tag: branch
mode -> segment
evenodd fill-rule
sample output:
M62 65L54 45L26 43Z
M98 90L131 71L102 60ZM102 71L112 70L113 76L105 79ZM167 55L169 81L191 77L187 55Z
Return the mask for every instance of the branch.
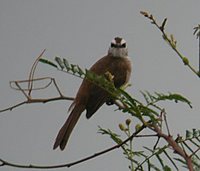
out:
M25 104L38 103L44 103L60 100L74 100L74 98L72 97L60 96L58 97L51 98L41 99L32 99L32 98L16 104L10 107L0 110L0 114L2 112L8 111L12 111L15 107L16 108Z
M147 126L143 125L129 137L121 143L106 149L89 156L82 159L78 160L77 161L65 164L46 166L32 165L34 164L24 165L22 163L22 165L9 162L2 159L0 159L1 165L0 163L0 167L5 166L9 166L19 168L24 168L31 169L29 168L40 169L53 169L57 168L70 167L84 162L90 160L107 153L121 147L122 146L132 139L137 136L137 134L141 132Z
M54 78L49 77L45 77L43 78L38 78L30 80L26 80L12 81L10 82L10 86L12 89L21 91L24 96L25 96L26 100L22 102L16 104L10 107L0 110L0 113L3 112L10 110L10 111L13 110L13 109L25 104L38 103L45 103L53 101L62 100L74 100L74 98L72 97L68 97L63 95L60 90ZM44 89L48 88L51 84L53 84L57 91L59 95L58 97L48 98L32 98L31 95L30 90L38 90ZM51 80L43 86L38 88L33 88L33 83L37 81L42 81L45 80ZM31 83L31 89L30 88L24 89L26 88L22 88L20 84L24 84L22 83L28 83L28 87Z
M165 31L165 27L167 19L167 18L164 19L161 25L161 26L158 24L152 14L148 14L147 12L143 11L139 12L145 17L146 17L151 20L151 23L155 25L162 33L163 38L170 46L176 53L180 58L183 61L184 65L188 66L193 73L199 77L200 77L200 72L195 69L192 65L190 65L188 58L181 54L177 48L176 46L177 42L174 38L175 37L171 34L169 38L167 34Z

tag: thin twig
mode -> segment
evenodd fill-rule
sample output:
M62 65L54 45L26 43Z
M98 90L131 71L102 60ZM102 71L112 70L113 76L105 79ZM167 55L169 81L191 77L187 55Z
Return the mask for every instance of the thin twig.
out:
M40 58L41 58L46 50L45 48L42 52L36 59L32 66L29 76L29 80L33 80L35 71ZM29 91L28 94L30 97L32 89L33 85L33 82L29 82L28 87Z
M29 85L29 82L34 82L44 80L48 80L49 79L50 80L45 86L37 88L33 88L32 86L32 90L39 90L44 89L50 86L51 84L55 79L50 77L44 77L40 78L35 78L31 80L24 80L10 81L10 87L15 90L19 90L22 89L22 88L18 89L20 88L17 86L18 88L14 87L13 84L17 85L15 84L18 83L20 85L22 83L28 83ZM29 91L29 88L23 88L23 90L24 91Z
M74 100L74 98L72 97L60 96L58 97L51 98L41 99L35 99L37 98L33 99L31 98L27 100L16 104L10 107L0 110L0 114L2 112L9 111L13 110L13 109L23 105L25 104L38 103L45 103L54 101L63 100Z
M18 88L24 95L27 99L28 101L30 97L29 98L29 94L28 96L23 89L22 89L18 83L17 81L16 83L15 83Z
M21 102L14 105L10 107L0 110L0 114L2 112L9 111L13 110L13 109L18 107L27 103L27 99L26 101Z

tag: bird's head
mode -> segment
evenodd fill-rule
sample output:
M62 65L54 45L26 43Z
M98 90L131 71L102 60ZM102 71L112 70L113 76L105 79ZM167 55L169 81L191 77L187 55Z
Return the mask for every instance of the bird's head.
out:
M117 37L115 37L112 41L109 48L108 53L108 55L110 55L114 57L127 57L128 55L128 51L126 42L123 38Z

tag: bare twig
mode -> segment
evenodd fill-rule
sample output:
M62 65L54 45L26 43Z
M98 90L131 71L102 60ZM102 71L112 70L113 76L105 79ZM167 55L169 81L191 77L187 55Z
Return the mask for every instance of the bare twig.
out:
M35 71L40 58L41 58L46 50L45 48L42 52L36 59L32 66L29 76L29 80L33 80ZM29 83L28 86L29 91L28 94L30 97L32 89L33 85L33 82L27 82Z
M7 108L0 110L0 114L2 112L10 111L13 110L13 109L23 105L25 104L38 103L45 103L54 101L63 100L74 100L74 99L73 97L59 96L60 97L46 98L40 99L32 98L34 99L30 98L29 99L22 102L16 104Z
M0 114L2 112L9 111L13 110L13 109L25 104L38 103L45 103L54 101L63 100L74 100L74 97L68 97L63 95L60 90L54 78L49 77L45 77L43 78L39 78L30 80L26 80L12 81L10 83L11 88L15 89L16 90L20 90L22 93L26 98L26 100L22 102L16 104L7 108L0 110ZM59 94L59 96L58 97L48 98L32 98L30 94L27 94L31 91L30 90L29 88L22 88L19 84L28 82L26 83L37 81L46 80L44 79L48 79L51 81L47 83L47 84L42 87L36 88L31 87L32 90L38 90L47 88L53 83L56 89ZM15 84L16 86L15 88L12 84ZM27 90L28 92L28 93L26 92Z
M41 87L37 87L37 88L32 87L32 90L39 90L47 88L51 85L54 80L54 78L48 77L44 77L40 78L35 78L31 80L24 80L10 81L10 87L15 90L19 90L23 89L23 91L28 91L31 89L27 88L21 88L21 85L20 88L16 85L16 83L20 85L24 83L28 83L29 84L31 82L35 82L43 80L50 80L47 84ZM16 86L18 87L15 87Z
M28 100L21 102L7 108L0 110L0 114L2 112L9 111L13 110L13 109L25 104L29 102L26 101Z

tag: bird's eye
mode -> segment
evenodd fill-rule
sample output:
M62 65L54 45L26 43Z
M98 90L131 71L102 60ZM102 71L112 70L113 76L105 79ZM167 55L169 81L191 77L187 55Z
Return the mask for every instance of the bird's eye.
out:
M126 43L124 43L120 46L123 48L127 47L126 46Z
M115 47L115 44L113 43L111 43L111 47Z

